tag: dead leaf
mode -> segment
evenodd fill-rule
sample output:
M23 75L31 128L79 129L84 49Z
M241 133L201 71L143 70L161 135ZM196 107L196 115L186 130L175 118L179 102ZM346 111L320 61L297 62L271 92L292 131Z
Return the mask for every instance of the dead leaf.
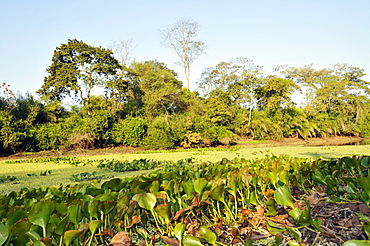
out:
M132 240L129 236L129 234L128 232L120 231L122 232L118 232L112 239L109 245L118 246L131 246L132 244Z
M163 242L169 245L174 246L179 246L180 244L180 242L178 240L170 238L166 236L162 236L161 238Z

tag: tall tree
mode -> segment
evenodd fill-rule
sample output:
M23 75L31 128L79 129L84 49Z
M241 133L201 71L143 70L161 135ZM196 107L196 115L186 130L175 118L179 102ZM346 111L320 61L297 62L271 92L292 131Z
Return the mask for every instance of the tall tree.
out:
M196 40L195 39L198 34L199 30L199 26L197 22L193 22L189 20L185 19L181 19L172 27L166 27L160 30L162 37L162 44L166 47L173 49L178 57L180 58L179 64L183 67L187 85L186 87L190 90L190 69L193 62L200 56L206 53L206 46L204 42Z
M45 77L43 86L36 92L48 99L60 101L67 96L70 96L85 103L88 103L94 89L100 87L110 91L119 90L117 72L120 68L118 62L113 56L112 51L104 48L91 46L81 41L74 39L69 40L67 44L63 44L55 50L52 59L52 64L47 68L48 76Z
M133 62L130 67L126 68L125 75L125 79L128 85L127 102L127 107L132 109L136 114L142 110L144 114L150 118L152 118L163 113L171 113L181 111L181 91L182 83L176 78L177 74L172 70L168 69L166 65L157 61L147 61L143 62Z
M213 90L218 89L228 93L231 99L243 105L247 104L248 106L252 106L254 99L254 89L257 88L263 75L261 66L254 64L251 59L243 57L238 57L225 62L218 63L215 67L210 67L203 70L200 81L198 82L198 86L207 97Z
M126 66L128 66L130 62L132 59L131 54L132 56L132 52L136 47L136 45L134 45L132 39L127 39L129 40L125 40L113 41L109 46L109 48L113 51L114 55L121 65Z

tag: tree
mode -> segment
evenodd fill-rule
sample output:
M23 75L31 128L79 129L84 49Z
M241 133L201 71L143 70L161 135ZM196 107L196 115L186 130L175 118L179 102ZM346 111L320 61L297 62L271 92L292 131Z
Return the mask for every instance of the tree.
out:
M206 53L205 51L206 47L204 42L195 40L194 39L198 34L199 30L199 26L197 22L193 22L185 19L181 19L172 27L167 27L161 30L160 30L162 37L162 44L166 47L173 49L178 57L180 58L179 64L183 67L188 89L190 89L190 68L193 62L201 55Z
M132 52L136 47L133 43L132 39L128 39L130 40L125 40L113 41L109 46L109 47L113 52L116 58L119 62L120 64L124 66L128 66L129 63L132 58L131 59L131 54Z
M210 67L203 70L200 81L198 83L199 88L202 90L203 94L208 95L213 91L217 89L225 92L229 95L231 99L238 103L252 107L253 103L255 100L254 95L254 91L258 86L263 75L261 66L254 64L251 59L243 57L238 57L225 62L218 63L215 67Z
M113 56L112 51L104 48L91 46L81 41L75 39L69 40L67 44L63 44L55 50L52 59L52 64L47 69L48 75L44 80L44 85L36 92L47 99L60 101L67 96L71 96L78 99L84 103L88 103L94 89L101 87L112 93L115 91L122 92L117 76L117 72L120 68L118 62Z
M294 90L297 89L297 85L292 80L275 77L271 77L264 80L263 84L255 89L256 96L258 100L258 103L262 109L267 109L269 112L273 113L281 109L288 107L292 104L291 100L291 96Z
M181 91L182 83L176 78L177 74L172 70L168 69L166 65L157 61L147 61L143 62L133 62L130 67L126 68L125 74L124 78L128 86L128 90L126 99L127 105L136 115L141 109L146 116L151 118L164 113L168 114L180 111L181 105Z

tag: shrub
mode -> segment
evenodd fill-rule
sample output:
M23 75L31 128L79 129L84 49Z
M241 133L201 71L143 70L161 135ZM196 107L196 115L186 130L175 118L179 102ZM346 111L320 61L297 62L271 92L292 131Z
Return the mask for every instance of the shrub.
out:
M145 136L147 129L147 127L143 119L139 118L127 118L123 120L119 120L119 122L115 124L114 124L113 128L111 132L111 137L115 143L135 147L142 145L143 139Z

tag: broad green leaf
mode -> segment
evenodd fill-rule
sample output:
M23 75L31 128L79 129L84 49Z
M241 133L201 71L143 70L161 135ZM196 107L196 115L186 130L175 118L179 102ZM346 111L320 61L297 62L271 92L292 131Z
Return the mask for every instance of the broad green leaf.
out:
M103 183L101 187L101 188L105 190L110 189L113 191L119 191L122 187L122 179L118 178L114 178L114 179L109 180Z
M91 220L89 224L89 229L92 235L94 235L96 230L103 224L103 221L99 220Z
M182 223L178 223L178 225L177 223L174 229L174 234L177 239L181 242L183 238L183 235L185 231L186 227L186 225Z
M343 245L344 246L366 246L370 245L370 240L348 240L350 241L346 241Z
M186 235L183 239L184 240L182 242L184 246L201 246L202 244L198 238L190 235Z
M216 243L217 237L215 233L211 231L208 227L204 226L201 226L198 231L199 234L201 238L205 239L207 242L213 245L217 244Z
M30 222L27 218L25 218L18 221L12 226L10 230L11 230L12 234L17 236L22 235L23 235L28 231L29 231L32 224Z
M322 221L318 219L312 219L311 224L317 231L324 232L322 228L321 227Z
M203 191L207 185L208 183L208 181L203 178L198 178L200 179L196 179L193 183L194 185L194 189L198 194L200 198L201 196L203 192Z
M68 212L70 221L75 224L77 225L82 220L81 207L79 204L74 204L76 205L70 205L68 208Z
M116 203L115 201L103 201L105 202L101 202L100 205L101 211L105 214L109 214L110 211L115 207Z
M66 229L66 226L69 220L69 216L68 215L64 217L57 225L55 231L55 233L61 236L62 235L63 235Z
M0 245L3 245L4 241L5 243L8 238L9 236L9 230L5 225L0 222Z
M187 198L193 197L192 191L193 192L194 192L194 188L193 181L190 180L182 183L182 187L183 187L185 192L187 196Z
M150 193L145 193L138 197L138 202L139 206L143 208L148 210L153 211L154 208L157 201L156 196L154 194Z
M98 206L99 208L100 201L96 200L93 201L92 200L88 206L88 211L90 215L90 217L97 219L99 219L98 210Z
M269 199L266 203L267 211L265 215L268 216L274 216L278 214L278 212L276 208L276 204L274 199Z
M155 194L159 192L160 186L160 184L158 180L156 180L152 182L149 188L150 192L151 193Z
M274 197L277 204L285 206L293 207L292 195L290 190L288 186L284 185L276 189L276 190L274 193Z
M223 184L221 184L213 188L210 192L210 194L209 194L212 199L222 202L224 202L224 193L225 187L224 189L225 185Z
M80 236L83 231L77 230L69 230L65 232L63 237L64 241L64 244L67 246L69 246L71 242L79 236Z
M7 216L7 218L6 222L5 222L8 227L12 227L16 222L20 220L28 217L27 214L26 210L22 207L18 206L13 206L15 207L10 208L6 216Z
M308 200L306 203L306 206L304 210L302 211L298 221L298 224L303 225L310 225L312 221L310 213L310 204Z
M46 228L49 221L51 215L54 210L55 206L53 202L48 200L47 200L36 203L31 208L31 209L28 214L28 218L30 222L43 228L43 232L45 238L46 236Z
M370 197L370 177L361 177L357 179L359 180L358 181L360 185L367 195Z
M289 211L289 215L297 222L299 219L301 215L301 212L299 208L297 207Z
M269 220L266 220L266 223L267 229L271 234L275 235L286 230L284 227L282 227L279 225Z

